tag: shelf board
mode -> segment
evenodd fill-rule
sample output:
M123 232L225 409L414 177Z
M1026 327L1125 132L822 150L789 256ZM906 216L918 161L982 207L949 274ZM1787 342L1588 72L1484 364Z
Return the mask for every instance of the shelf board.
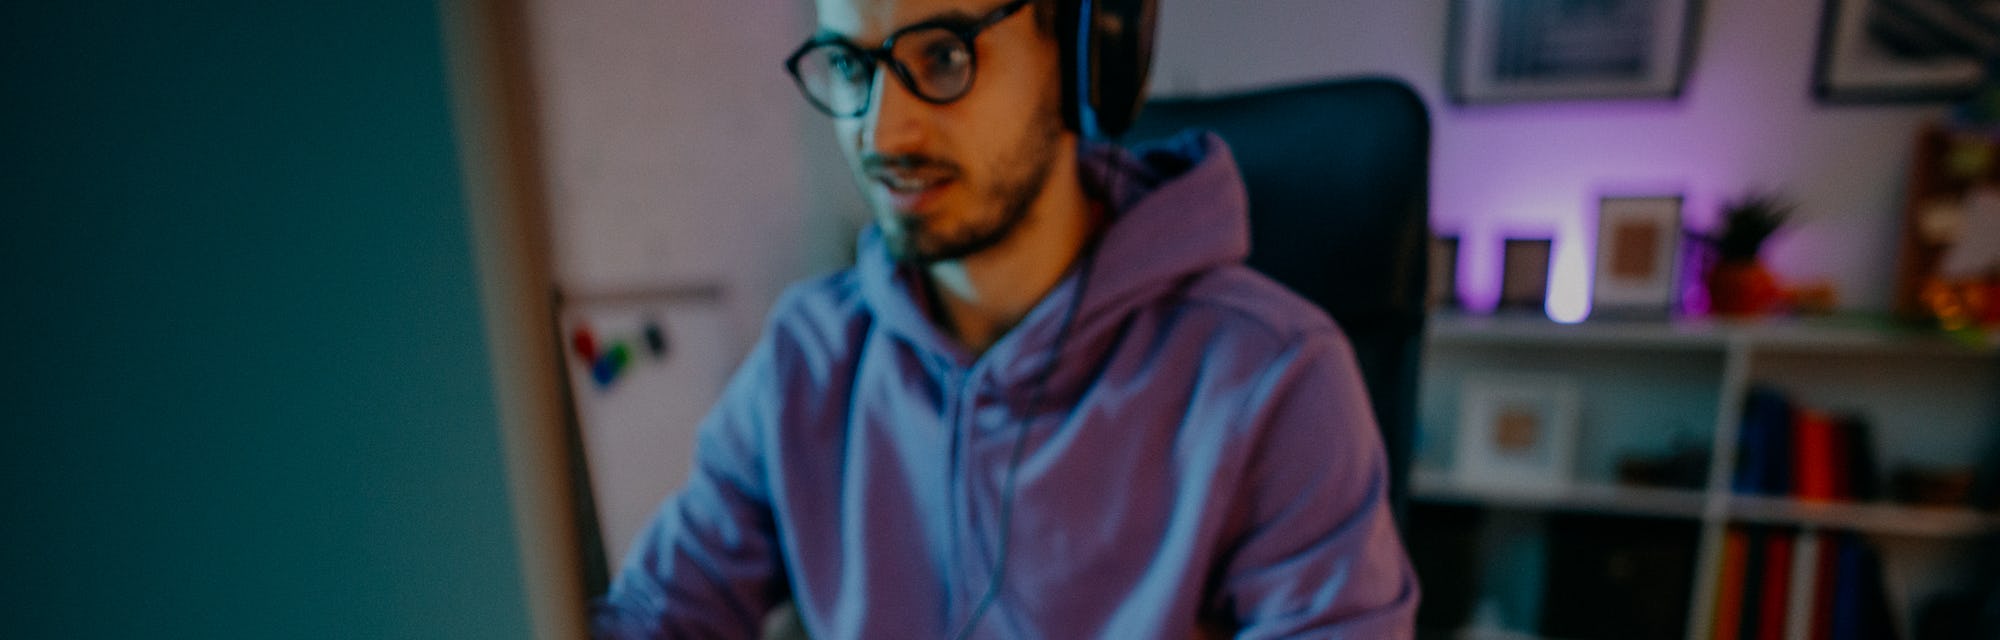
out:
M1552 487L1533 487L1475 484L1461 481L1441 471L1420 470L1412 472L1412 498L1422 502L1467 504L1525 510L1560 510L1697 519L1703 518L1705 495L1702 491L1599 484L1574 484ZM1805 502L1787 498L1734 495L1727 496L1727 518L1732 522L1753 523L1851 530L1868 533L1920 537L1953 538L2000 532L2000 513L1988 513L1959 508L1942 508L1879 504Z
M1552 640L1543 636L1531 633L1499 628L1469 626L1460 629L1452 636L1454 640Z
M1922 507L1882 504L1808 502L1785 498L1738 495L1728 497L1728 514L1731 521L1854 530L1860 532L1917 537L1967 537L2000 531L2000 514L1986 513L1960 508Z
M1554 487L1523 487L1466 483L1438 471L1418 470L1412 473L1412 498L1420 501L1444 503L1460 503L1528 510L1564 510L1694 519L1702 518L1705 496L1701 491L1602 484L1571 484Z
M1603 320L1564 324L1533 315L1473 315L1457 313L1437 313L1428 322L1427 337L1433 344L1678 349L1720 351L1737 342L1759 351L1804 352L1825 351L1947 356L1988 356L2000 353L2000 335L1967 334L1955 337L1940 332L1904 327L1884 320L1861 316L1800 319L1725 320L1709 318L1658 320Z
M1431 317L1427 324L1427 338L1435 344L1474 345L1547 345L1721 350L1726 344L1726 336L1715 330L1713 323L1696 321L1604 321L1569 324L1557 323L1542 317L1523 315L1472 315L1441 313Z

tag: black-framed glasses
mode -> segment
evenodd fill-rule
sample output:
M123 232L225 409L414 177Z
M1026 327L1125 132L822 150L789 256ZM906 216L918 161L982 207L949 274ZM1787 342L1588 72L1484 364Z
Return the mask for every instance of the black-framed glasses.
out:
M945 104L961 98L972 86L975 67L975 38L985 30L1019 11L1033 0L1013 0L975 21L935 20L910 25L892 32L877 49L865 49L837 35L825 34L808 40L786 59L785 66L808 101L820 111L836 118L858 117L868 111L877 63L885 64L892 74L914 95L931 104Z

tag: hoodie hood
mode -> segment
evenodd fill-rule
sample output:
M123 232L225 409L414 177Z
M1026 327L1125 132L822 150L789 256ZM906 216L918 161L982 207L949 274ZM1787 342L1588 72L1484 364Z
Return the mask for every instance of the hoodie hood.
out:
M1052 354L1068 359L1103 351L1128 313L1199 272L1246 259L1249 248L1247 201L1236 164L1221 138L1211 133L1191 132L1126 149L1106 145L1086 148L1080 155L1083 178L1109 203L1106 229L1066 275L1022 320L976 361L924 312L926 294L917 271L894 262L877 227L871 223L860 235L856 273L864 302L882 327L911 343L937 366L976 368L1005 388L1034 376ZM1077 299L1079 287L1083 297L1061 355L1053 353L1069 306Z

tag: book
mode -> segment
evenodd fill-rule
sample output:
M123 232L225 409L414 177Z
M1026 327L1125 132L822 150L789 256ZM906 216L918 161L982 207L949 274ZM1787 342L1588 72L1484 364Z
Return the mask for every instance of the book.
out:
M1897 637L1897 627L1891 615L1879 556L1858 534L1844 533L1839 535L1832 609L1831 640L1892 640Z
M1813 586L1812 608L1809 639L1814 640L1831 640L1834 614L1834 601L1833 594L1836 585L1837 559L1839 546L1838 537L1830 534L1814 534L1819 536L1820 542L1815 551L1815 578Z
M1756 585L1757 595L1756 606L1758 610L1756 635L1746 637L1756 640L1784 640L1788 615L1789 592L1793 560L1793 532L1774 530L1766 534L1760 585Z
M1834 499L1838 501L1855 501L1856 487L1859 481L1851 464L1854 453L1854 429L1852 416L1842 416L1835 419L1828 440L1828 454L1834 471L1832 475Z
M1741 526L1731 526L1724 535L1711 635L1711 640L1738 640L1742 617L1744 588L1747 577L1746 572L1748 533Z
M1738 640L1756 640L1762 625L1762 617L1765 613L1761 607L1763 576L1766 567L1765 554L1769 549L1765 541L1770 534L1768 527L1758 526L1745 527L1746 535L1744 574L1739 599L1741 612L1737 632Z
M1865 416L1857 415L1848 415L1836 420L1836 430L1840 445L1844 483L1846 490L1845 499L1860 501L1871 501L1881 499L1884 495L1883 484L1876 456L1872 426Z
M1789 475L1791 404L1783 392L1772 387L1760 385L1752 388L1746 395L1738 440L1738 462L1731 489L1739 494L1758 495L1785 495L1791 483Z
M1829 413L1812 408L1794 406L1791 423L1793 495L1802 501L1827 502L1838 498L1836 475L1840 475L1839 461L1834 458L1836 421Z
M1796 498L1806 502L1865 501L1880 499L1884 491L1875 454L1872 429L1868 420L1860 415L1837 415L1795 402L1781 389L1759 383L1746 394L1738 440L1738 461L1732 481L1732 491L1741 494Z

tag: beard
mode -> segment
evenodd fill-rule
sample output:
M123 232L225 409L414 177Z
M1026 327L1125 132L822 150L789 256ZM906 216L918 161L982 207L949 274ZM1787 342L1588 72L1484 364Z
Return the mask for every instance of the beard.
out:
M892 213L881 227L890 254L897 262L919 266L962 259L990 249L1008 239L1027 217L1033 204L1045 189L1054 165L1061 128L1059 114L1052 110L1036 120L1035 129L1000 156L999 161L986 166L995 178L975 194L974 208L966 211L957 229L947 232L931 228L933 221L927 217ZM948 161L922 156L888 160L912 166L937 165L956 172L958 167Z

